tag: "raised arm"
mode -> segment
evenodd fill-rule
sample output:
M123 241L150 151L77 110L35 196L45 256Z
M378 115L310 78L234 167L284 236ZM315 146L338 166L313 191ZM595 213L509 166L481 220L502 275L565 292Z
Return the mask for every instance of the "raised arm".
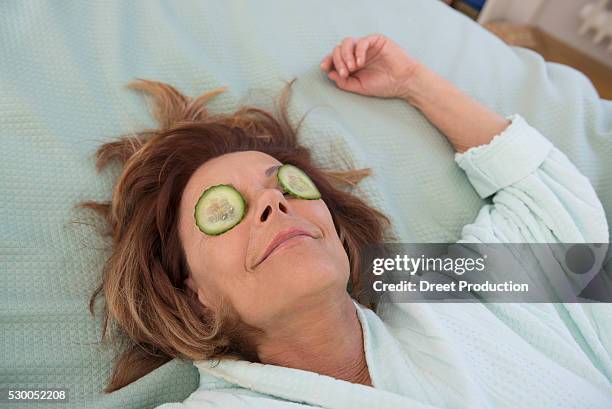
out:
M386 98L402 98L419 109L449 140L457 152L455 159L481 197L493 196L493 205L484 205L474 223L464 227L461 240L473 242L608 242L608 226L603 208L591 184L561 151L517 114L505 118L485 107L415 59L390 39L380 34L376 34L358 39L347 38L322 60L321 67L340 89L360 94Z
M401 97L421 111L449 140L457 152L462 153L472 147L487 144L498 134L508 127L509 120L489 109L457 88L455 85L423 65L418 64L413 71L410 79L406 82L405 89Z
M324 58L321 66L336 83L339 88L364 95L388 98L401 98L418 108L449 140L457 152L463 152L471 147L489 143L493 136L503 131L510 123L507 119L489 109L460 90L456 86L413 58L388 37L378 34L359 39L347 38L330 54Z

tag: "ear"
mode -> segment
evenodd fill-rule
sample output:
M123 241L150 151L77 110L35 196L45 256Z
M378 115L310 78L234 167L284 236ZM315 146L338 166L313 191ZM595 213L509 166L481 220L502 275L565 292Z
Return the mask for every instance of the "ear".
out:
M184 282L188 289L195 295L197 295L197 298L201 304L205 307L207 307L209 303L207 302L203 291L199 288L194 280L190 277L186 278Z
M189 277L184 280L184 283L191 291L196 292L197 292L197 287L191 277Z

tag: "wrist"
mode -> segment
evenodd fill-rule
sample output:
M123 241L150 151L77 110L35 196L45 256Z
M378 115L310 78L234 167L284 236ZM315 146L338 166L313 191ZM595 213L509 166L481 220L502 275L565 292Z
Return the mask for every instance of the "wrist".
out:
M418 106L421 96L425 95L428 81L430 81L431 70L426 66L419 62L410 65L402 75L399 97L414 106Z

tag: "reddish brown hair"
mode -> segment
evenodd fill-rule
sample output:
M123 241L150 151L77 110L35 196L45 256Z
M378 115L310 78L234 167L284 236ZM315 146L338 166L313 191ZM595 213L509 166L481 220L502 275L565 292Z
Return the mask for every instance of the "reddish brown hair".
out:
M350 294L359 301L362 284L359 277L361 251L367 246L382 243L387 237L389 218L343 188L354 186L370 173L370 169L335 171L321 169L314 165L309 149L299 144L297 135L303 116L296 130L290 125L287 114L287 103L294 80L288 83L280 95L277 116L259 108L244 106L231 114L208 114L204 103L225 90L219 87L194 99L185 96L172 86L155 81L139 80L128 85L147 94L153 101L153 113L160 126L156 129L147 129L102 145L97 151L97 170L101 171L112 162L117 162L123 167L109 202L87 202L79 205L94 210L103 216L105 223L104 234L110 237L110 256L104 265L101 282L91 297L89 307L92 314L97 297L104 297L102 341L117 340L126 342L117 358L106 392L112 392L140 378L173 358L193 359L227 358L257 360L244 335L246 329L232 313L231 308L218 312L209 311L198 302L197 296L183 283L190 273L178 235L179 204L184 189L192 174L206 161L227 153L252 150L267 153L282 162L297 165L313 179L330 211L339 236L349 257L351 273L349 283Z

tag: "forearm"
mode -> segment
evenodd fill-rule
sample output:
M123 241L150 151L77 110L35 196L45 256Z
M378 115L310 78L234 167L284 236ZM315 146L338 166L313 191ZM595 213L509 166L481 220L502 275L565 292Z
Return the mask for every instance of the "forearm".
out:
M494 136L504 130L510 124L507 119L489 109L463 92L454 85L427 67L421 65L413 74L407 84L402 98L420 110L449 140L457 152L463 152L472 147L489 143Z

